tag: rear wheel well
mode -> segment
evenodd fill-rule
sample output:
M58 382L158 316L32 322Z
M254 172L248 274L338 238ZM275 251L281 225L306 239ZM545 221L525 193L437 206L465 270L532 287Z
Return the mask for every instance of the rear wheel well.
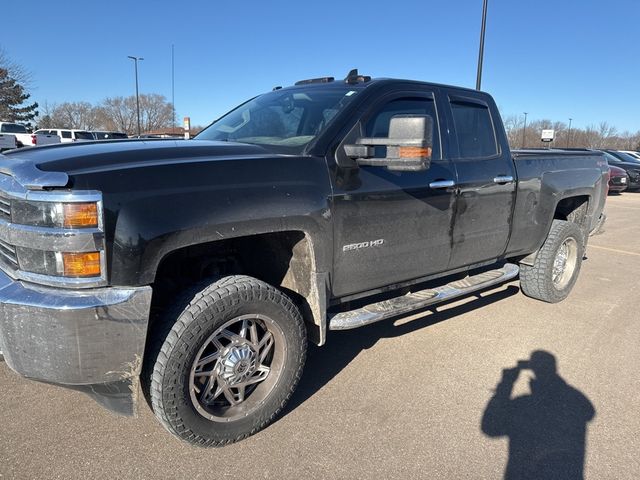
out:
M285 231L228 239L190 246L173 251L163 258L157 269L153 287L152 312L160 314L185 289L209 279L213 280L224 276L241 274L254 277L281 289L297 304L304 316L310 338L315 340L315 334L319 324L317 304L318 292L314 285L315 259L310 238L303 231Z
M579 226L583 233L585 244L588 236L588 209L590 198L588 195L579 195L581 196L570 197L562 199L556 206L554 213L553 220L562 220L574 223ZM541 249L539 249L534 252L520 259L519 263L523 265L533 266L536 257ZM550 232L547 232L546 240ZM552 224L548 227L551 229ZM543 243L540 248L545 244Z
M563 199L557 204L553 219L569 221L578 225L585 231L587 227L587 217L589 201L589 196L585 195L577 196Z

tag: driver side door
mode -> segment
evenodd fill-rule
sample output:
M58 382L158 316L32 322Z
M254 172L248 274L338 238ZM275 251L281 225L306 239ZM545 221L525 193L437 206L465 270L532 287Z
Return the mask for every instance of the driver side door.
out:
M356 142L354 137L387 137L391 117L400 114L427 114L433 118L433 150L430 168L420 171L392 171L384 166L370 166L340 167L340 158L331 170L333 187L332 212L334 223L334 260L332 284L332 294L337 297L358 293L440 272L447 269L451 253L452 216L454 211L455 189L445 186L456 183L456 171L450 160L444 155L439 126L444 125L436 100L436 91L423 89L416 91L397 92L380 98L361 118L337 149L336 156L345 155L343 145Z

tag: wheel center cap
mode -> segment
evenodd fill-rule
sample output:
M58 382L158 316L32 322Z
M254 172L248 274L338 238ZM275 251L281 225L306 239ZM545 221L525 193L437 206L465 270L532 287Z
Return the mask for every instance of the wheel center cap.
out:
M230 385L236 384L247 380L254 373L256 365L256 354L250 346L245 344L232 347L221 360L221 370L220 374L226 381Z

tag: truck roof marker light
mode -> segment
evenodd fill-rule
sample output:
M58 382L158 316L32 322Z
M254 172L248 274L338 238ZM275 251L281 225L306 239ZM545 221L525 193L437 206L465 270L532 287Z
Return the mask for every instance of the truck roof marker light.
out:
M297 86L300 85L304 85L316 83L330 83L334 81L334 77L319 77L321 78L317 78L307 79L298 81L293 84Z

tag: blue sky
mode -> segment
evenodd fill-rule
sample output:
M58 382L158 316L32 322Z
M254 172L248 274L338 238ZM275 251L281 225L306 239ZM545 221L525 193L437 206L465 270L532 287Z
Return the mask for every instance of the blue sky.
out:
M475 87L482 0L429 1L425 0L363 1L189 1L66 1L56 4L37 0L28 2L3 2L0 11L4 20L0 29L0 45L7 55L34 74L33 98L40 102L99 101L108 96L126 96L134 93L133 65L127 54L145 57L139 66L140 92L171 95L171 45L175 44L175 99L178 118L189 115L193 124L206 124L243 100L279 85L289 85L299 79L329 75L342 78L353 67L371 76L406 78ZM607 121L622 130L640 131L640 0L489 0L482 88L494 96L504 115L529 112L529 120L546 118L566 122L571 117L576 128Z

